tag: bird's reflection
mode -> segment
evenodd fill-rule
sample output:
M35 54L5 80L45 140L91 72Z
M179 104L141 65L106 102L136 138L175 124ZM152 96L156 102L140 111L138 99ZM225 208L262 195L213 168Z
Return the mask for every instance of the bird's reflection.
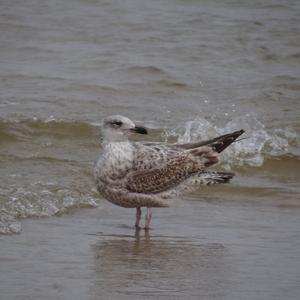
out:
M216 244L198 245L194 242L180 237L154 236L151 237L149 231L143 231L136 230L133 236L127 235L103 235L100 241L94 246L95 260L95 278L94 291L97 295L105 298L105 296L116 297L121 294L126 295L138 295L141 297L147 295L166 295L183 296L185 291L193 287L197 290L208 285L214 285L217 279L219 287L226 269L223 260L224 248L222 244Z

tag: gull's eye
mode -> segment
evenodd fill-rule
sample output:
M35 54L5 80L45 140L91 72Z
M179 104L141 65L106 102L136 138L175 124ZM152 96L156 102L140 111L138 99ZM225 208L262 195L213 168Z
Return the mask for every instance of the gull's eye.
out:
M114 120L113 125L120 126L123 124L121 121L115 121Z

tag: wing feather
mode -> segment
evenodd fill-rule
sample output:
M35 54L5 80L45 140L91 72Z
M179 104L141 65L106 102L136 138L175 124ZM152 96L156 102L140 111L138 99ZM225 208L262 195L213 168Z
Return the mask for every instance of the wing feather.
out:
M163 166L148 170L143 170L137 171L131 174L127 178L127 183L126 187L130 192L143 193L158 193L169 189L175 186L200 170L201 170L201 164L196 161L192 160L187 154L183 155L180 155L171 159Z
M217 162L216 156L210 147L201 147L196 149L186 150L174 150L169 148L156 146L152 147L149 146L140 148L136 153L133 169L134 171L127 174L125 181L127 190L138 193L159 193L170 189L179 184L191 176L204 170L208 166Z
M192 149L204 146L208 146L212 147L212 149L219 153L223 151L225 149L232 143L241 135L245 132L244 130L240 130L228 134L222 135L210 140L196 142L192 143L182 144L172 144L173 147L180 149Z

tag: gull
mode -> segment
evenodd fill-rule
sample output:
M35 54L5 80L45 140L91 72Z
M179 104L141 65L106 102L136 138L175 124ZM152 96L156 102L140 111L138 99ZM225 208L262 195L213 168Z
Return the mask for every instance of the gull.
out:
M102 124L102 143L103 151L95 166L94 173L97 189L104 198L116 205L127 208L136 208L136 216L135 227L140 229L141 207L147 207L144 229L148 230L151 222L153 207L168 207L172 204L172 200L177 196L195 189L202 185L208 185L228 182L235 174L227 172L208 171L207 168L218 162L218 155L241 135L245 130L240 130L205 141L183 144L173 144L149 142L135 142L129 141L129 136L134 133L141 134L148 134L147 128L138 126L128 118L120 115L114 115L105 118Z

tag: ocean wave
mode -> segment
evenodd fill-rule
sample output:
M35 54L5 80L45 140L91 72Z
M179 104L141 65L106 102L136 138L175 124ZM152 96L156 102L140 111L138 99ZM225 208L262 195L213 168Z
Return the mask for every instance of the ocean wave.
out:
M81 187L67 187L54 182L42 183L44 182L35 182L26 187L18 186L12 186L0 189L0 204L2 198L7 200L1 205L0 216L0 234L8 234L19 233L22 228L19 219L34 217L48 217L64 213L71 209L79 207L96 207L98 204L97 194L96 190L92 188L88 190Z
M187 84L186 83L174 80L167 79L157 81L157 83L163 87L173 88L180 89L187 89L191 87Z
M92 164L86 155L98 147L99 142L93 138L99 135L99 129L86 122L57 120L53 115L48 118L43 120L37 118L27 119L0 120L0 138L1 142L0 161L3 167L0 173L2 177L2 185L0 185L0 233L5 234L17 233L21 231L20 219L34 217L47 217L63 213L73 208L85 206L92 207L97 205L98 195L95 191L91 172Z
M191 88L189 85L178 78L168 71L158 67L154 66L135 66L127 68L118 70L115 72L133 83L145 84L145 85L149 86L157 85L162 88L167 88L186 89Z
M221 164L224 168L229 169L233 167L249 166L254 167L259 167L263 165L265 160L274 157L293 156L299 159L300 155L299 149L300 143L298 135L292 128L279 128L267 129L265 125L252 114L248 114L235 118L230 121L223 127L217 127L207 120L202 118L197 118L194 120L185 122L174 129L165 131L164 136L167 142L171 138L177 138L178 143L186 143L195 141L208 139L237 130L243 129L247 132L244 135L245 139L233 143L222 155Z
M75 136L79 138L85 136L90 136L95 134L98 129L90 123L70 120L70 121L57 120L54 116L50 116L44 120L36 118L28 119L22 119L8 120L0 119L0 139L3 141L13 140L12 141L32 139L34 137L40 136L42 135L47 136L51 136L56 138L75 137Z
M152 132L154 136L148 136L148 140L155 140L159 139L166 142L175 142L184 143L208 139L236 130L243 129L247 132L240 138L247 138L240 141L233 143L222 155L225 161L235 166L261 166L265 160L273 157L292 156L300 158L300 140L296 130L290 127L280 128L269 128L259 120L252 114L247 114L235 118L228 122L222 127L214 125L211 121L204 118L198 118L181 123L174 128L162 128L156 125ZM63 139L72 141L72 147L76 144L82 145L83 139L87 147L93 146L93 149L100 146L98 138L101 134L100 128L100 123L92 122L92 123L76 121L57 120L52 116L46 119L42 120L37 118L21 120L0 120L0 137L2 142L14 142L23 141L27 142L37 140L42 136L59 142L54 142L55 146L63 148L68 146L68 144L60 144ZM57 158L41 154L41 155L27 157L31 159L37 158L49 160ZM18 159L26 159L26 157L18 157ZM138 141L140 137L135 137ZM91 143L86 141L91 139ZM69 159L64 159L64 161L69 161ZM49 145L54 145L49 142Z
M149 65L147 66L133 66L126 69L126 73L129 74L140 76L142 75L157 76L169 76L169 74L161 68L154 66Z

